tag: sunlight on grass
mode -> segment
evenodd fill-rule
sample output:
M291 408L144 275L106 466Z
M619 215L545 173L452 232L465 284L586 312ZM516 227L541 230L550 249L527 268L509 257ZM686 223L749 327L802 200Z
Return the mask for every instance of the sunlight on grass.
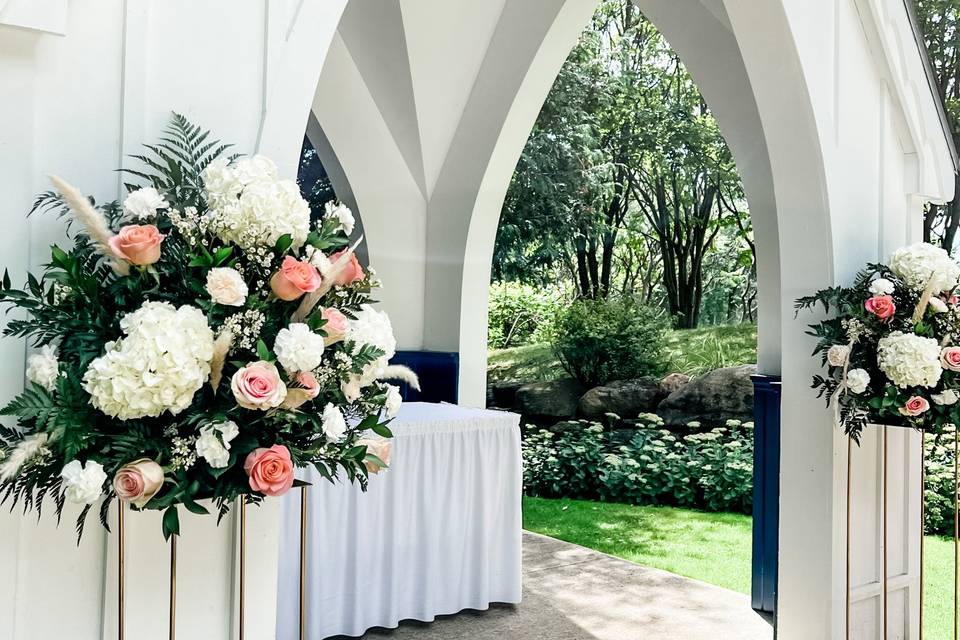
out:
M746 594L750 593L751 574L752 522L750 516L724 513L708 513L683 509L568 500L553 500L525 497L523 503L525 529L590 548L640 564L665 570ZM947 640L952 637L953 570L953 540L928 535L925 550L925 640Z

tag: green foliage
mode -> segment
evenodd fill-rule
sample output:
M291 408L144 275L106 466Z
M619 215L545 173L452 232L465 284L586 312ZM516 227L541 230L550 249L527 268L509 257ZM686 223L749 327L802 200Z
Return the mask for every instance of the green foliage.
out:
M556 319L552 343L558 358L565 369L588 388L616 379L628 379L651 375L661 375L667 370L663 346L666 324L654 311L637 303L632 298L625 297L608 300L579 300L561 310Z
M611 502L692 507L713 511L749 512L752 504L753 444L752 425L730 420L727 426L704 432L680 434L664 429L639 428L628 441L618 446L597 423L579 421L561 424L554 431L540 430L527 436L523 443L525 490L527 494L546 497L597 498Z
M488 348L501 349L544 342L549 338L553 320L563 301L563 296L560 291L535 287L524 284L508 282L491 285L490 289L488 317Z

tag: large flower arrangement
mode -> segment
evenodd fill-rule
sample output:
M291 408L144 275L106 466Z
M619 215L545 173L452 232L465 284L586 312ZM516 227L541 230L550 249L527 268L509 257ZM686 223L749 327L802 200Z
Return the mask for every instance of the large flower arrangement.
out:
M938 433L947 425L960 423L960 309L955 291L960 277L960 266L944 250L925 243L918 243L898 250L892 256L889 265L871 264L858 274L852 286L829 288L797 301L797 310L821 305L828 312L834 312L831 317L811 326L810 334L819 338L814 354L820 356L829 373L813 377L813 386L837 411L837 420L855 439L868 422L908 426Z
M388 317L370 307L370 291L379 284L372 270L363 270L347 243L354 219L346 207L329 206L315 225L294 181L281 180L267 157L224 157L227 146L210 141L207 133L175 115L164 139L138 158L146 168L131 173L143 186L129 185L125 200L98 206L55 177L56 191L41 195L33 209L53 209L81 224L71 249L52 248L50 262L39 276L29 275L25 289L14 289L5 273L0 291L0 301L20 310L7 324L5 335L29 338L38 349L28 358L26 389L1 411L17 418L17 427L0 427L0 496L40 510L44 499L52 499L59 515L67 500L84 505L77 529L97 502L103 524L116 498L139 509L164 510L164 535L179 533L177 505L201 514L209 511L200 501L210 499L221 518L238 498L253 502L285 493L295 484L294 468L312 464L326 479L345 478L362 483L389 462L389 422L400 406L398 389L385 383L396 344Z

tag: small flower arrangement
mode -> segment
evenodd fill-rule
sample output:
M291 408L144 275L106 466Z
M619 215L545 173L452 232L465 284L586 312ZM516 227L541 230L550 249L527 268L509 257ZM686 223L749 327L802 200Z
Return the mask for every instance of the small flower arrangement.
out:
M819 339L813 355L820 355L828 374L814 376L812 385L835 409L838 423L856 440L867 422L908 426L939 434L946 425L960 423L960 311L955 293L960 277L960 265L942 249L926 243L918 243L895 251L888 265L872 263L859 273L851 287L833 287L796 300L797 311L821 305L826 312L834 312L830 318L810 326L809 334Z
M380 284L372 271L362 268L347 241L355 220L344 205L328 207L317 224L294 182L280 179L274 164L266 157L224 157L227 146L210 141L207 133L176 114L162 141L137 158L146 168L128 173L146 184L129 185L125 200L99 206L56 177L57 191L40 195L33 210L55 210L80 226L69 249L52 246L50 263L22 289L14 289L6 273L0 286L0 301L21 312L8 322L4 335L29 339L37 349L28 357L26 389L0 412L17 419L17 427L0 426L0 498L39 511L45 498L53 500L59 517L66 500L84 505L77 526L80 536L88 512L97 504L105 527L110 506L117 499L138 509L163 510L163 535L179 533L178 504L195 513L208 513L201 501L211 500L221 518L239 498L254 503L292 489L295 467L314 466L326 480L347 479L361 484L389 463L389 421L400 408L399 390L384 381L396 374L411 380L409 372L387 366L396 345L388 316L371 308L371 291Z

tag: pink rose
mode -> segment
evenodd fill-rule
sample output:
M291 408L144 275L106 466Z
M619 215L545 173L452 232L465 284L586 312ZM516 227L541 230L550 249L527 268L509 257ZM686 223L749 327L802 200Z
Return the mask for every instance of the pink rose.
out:
M136 265L144 266L156 263L160 259L161 250L160 246L165 236L161 234L155 225L128 225L123 227L118 234L110 238L108 242L111 249L116 256Z
M320 386L314 374L309 371L302 371L297 374L296 381L306 392L307 398L312 400L318 396L320 391Z
M113 482L114 491L121 501L131 503L140 509L158 493L163 484L165 474L159 464L147 458L142 458L125 465L116 473Z
M951 294L948 298L947 296L946 302L951 306L956 306L958 303L958 296L954 294Z
M953 371L960 371L960 347L954 347L956 346L942 349L940 359L941 365L946 369Z
M338 275L335 281L337 285L347 285L358 281L364 279L364 272L357 258L355 253L351 253L348 261ZM329 259L331 263L335 263L345 253L342 251L332 254Z
M313 292L321 286L321 276L318 270L307 261L299 261L291 256L285 256L280 269L271 278L270 283L273 293L280 299L287 301L296 300L305 293Z
M253 490L268 496L278 496L284 494L292 487L294 480L294 470L289 450L283 445L276 444L268 448L257 448L248 455L244 464L244 470L249 477L249 485Z
M238 370L231 378L231 388L238 404L243 408L265 410L279 406L285 399L287 391L274 364L264 361L258 361L246 365Z
M322 330L327 334L325 338L325 345L328 346L344 339L349 326L349 322L345 315L338 310L333 308L324 308L321 313L322 318L327 322L323 325Z
M867 311L876 315L879 320L886 320L893 316L896 310L896 306L893 301L892 297L887 294L882 296L875 296L867 299L864 306Z
M898 410L902 415L909 416L917 416L923 413L929 409L929 403L926 399L919 396L913 396L907 400L906 404Z
M389 465L392 451L392 444L391 440L385 439L371 439L362 439L357 442L358 447L364 445L367 447L367 453L377 457L386 465ZM379 465L373 461L367 460L364 464L368 472L375 474L386 468Z

